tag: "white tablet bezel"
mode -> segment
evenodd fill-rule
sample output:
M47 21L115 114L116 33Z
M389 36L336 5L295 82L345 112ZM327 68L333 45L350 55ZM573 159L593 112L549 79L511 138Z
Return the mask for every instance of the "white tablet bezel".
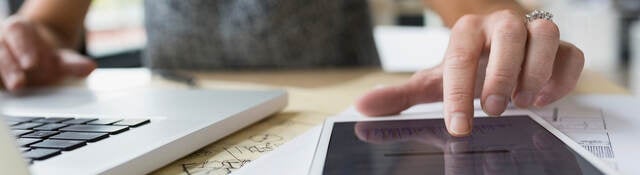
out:
M318 175L322 174L329 142L334 123L341 122L375 121L390 120L401 120L424 119L434 119L443 118L442 113L425 113L423 114L417 114L397 116L381 117L371 117L367 118L361 117L332 117L327 119L324 123L322 127L321 135L318 141L309 173L311 175ZM577 153L590 163L596 168L600 170L605 174L621 174L601 160L557 129L545 120L535 113L528 110L515 109L513 110L509 110L503 114L503 116L512 115L528 115L536 122L559 139Z

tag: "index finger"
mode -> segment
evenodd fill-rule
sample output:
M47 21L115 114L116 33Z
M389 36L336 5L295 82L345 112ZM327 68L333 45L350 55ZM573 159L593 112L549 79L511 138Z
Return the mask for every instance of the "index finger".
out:
M37 66L38 62L38 57L43 56L40 52L45 46L43 45L45 41L42 40L37 33L38 33L32 24L22 21L17 17L9 18L7 22L2 26L5 33L4 37L7 47L12 50L15 58L23 70L28 70L33 69Z
M10 51L6 48L6 44L0 40L0 78L6 89L10 91L14 91L19 89L23 87L26 83L25 78L25 74L18 64L13 56Z
M450 134L454 136L463 136L468 135L471 131L471 126L474 109L473 106L475 81L479 58L481 57L485 42L483 31L478 29L482 24L482 18L475 15L468 15L459 19L452 30L449 46L445 54L443 77L443 89L444 113L445 123Z

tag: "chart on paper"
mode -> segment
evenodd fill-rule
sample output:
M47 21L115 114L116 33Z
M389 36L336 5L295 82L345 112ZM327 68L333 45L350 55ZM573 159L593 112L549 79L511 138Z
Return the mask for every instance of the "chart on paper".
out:
M533 110L535 112L546 120L559 130L571 138L589 151L614 167L616 167L615 158L609 135L604 118L605 117L601 109L562 107L555 107L557 108Z

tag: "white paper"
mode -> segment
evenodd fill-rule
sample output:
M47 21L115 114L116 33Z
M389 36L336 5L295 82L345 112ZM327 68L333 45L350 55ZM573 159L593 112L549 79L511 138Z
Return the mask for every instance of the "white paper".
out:
M597 108L583 108L571 107L567 105L556 105L543 109L535 110L531 110L535 112L552 125L589 151L593 153L597 157L602 159L613 167L616 167L615 156L610 140L609 133L606 127L606 121L601 109Z
M640 174L640 168L636 162L640 154L637 148L640 144L640 117L636 116L640 113L640 101L630 96L610 96L591 95L570 97L543 109L534 110L544 118L551 121L554 126L582 145L592 146L611 147L612 154L608 153L599 153L602 158L624 174ZM315 128L272 152L247 165L235 174L307 174L309 169L320 132L320 128ZM443 103L432 103L413 107L402 113L433 112L441 111ZM553 111L555 107L559 108L558 114L559 120L553 121ZM340 115L351 114L356 111L351 108Z
M267 154L262 157L251 162L239 170L232 173L240 175L243 174L249 175L256 174L262 174L266 175L270 174L285 175L298 175L307 174L314 154L316 144L321 132L321 126L317 126L302 135L279 147L275 150Z

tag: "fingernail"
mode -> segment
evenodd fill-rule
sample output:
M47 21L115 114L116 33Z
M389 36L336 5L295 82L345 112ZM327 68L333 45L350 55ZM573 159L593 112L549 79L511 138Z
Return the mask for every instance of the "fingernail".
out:
M505 97L501 95L491 95L487 97L484 107L485 107L485 112L490 115L498 115L502 113L506 108L507 102Z
M522 93L518 93L516 96L515 102L518 107L526 108L530 106L532 106L531 105L533 101L533 94L528 92L520 92Z
M32 64L31 57L29 54L26 54L21 57L20 56L19 63L21 67L21 68L26 69L27 69L31 68Z
M450 114L450 126L451 132L452 132L457 135L465 135L469 133L471 129L470 128L469 123L469 119L463 113L457 112L455 113Z

